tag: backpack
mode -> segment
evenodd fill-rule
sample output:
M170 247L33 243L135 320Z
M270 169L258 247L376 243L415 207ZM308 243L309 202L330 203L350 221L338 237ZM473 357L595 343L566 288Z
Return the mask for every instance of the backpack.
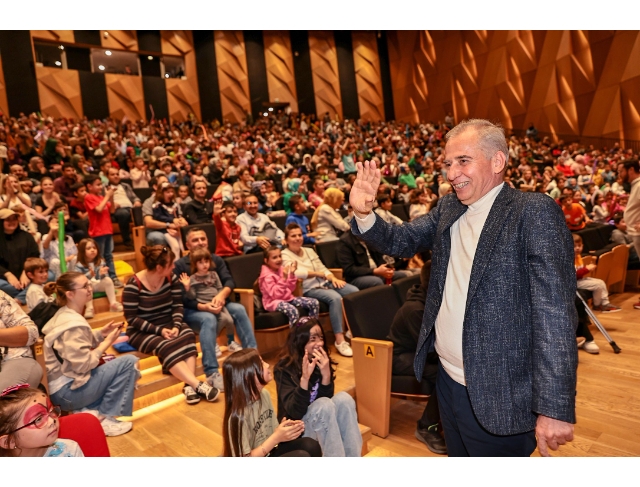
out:
M53 318L53 317L60 308L55 302L51 302L43 301L34 307L28 314L31 319L36 325L41 335L42 333L42 329L47 322Z

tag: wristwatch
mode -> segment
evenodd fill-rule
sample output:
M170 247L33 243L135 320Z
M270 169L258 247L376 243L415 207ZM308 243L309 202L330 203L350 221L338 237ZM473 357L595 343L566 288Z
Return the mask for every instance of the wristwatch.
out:
M170 228L170 223L168 222L166 222L166 227L167 229Z

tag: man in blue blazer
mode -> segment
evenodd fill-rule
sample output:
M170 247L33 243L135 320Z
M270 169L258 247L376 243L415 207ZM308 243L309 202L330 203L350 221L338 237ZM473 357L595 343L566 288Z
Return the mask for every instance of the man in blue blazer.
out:
M574 302L576 285L572 239L559 206L546 195L516 191L503 182L508 160L508 149L502 128L484 120L468 120L457 126L446 135L445 162L448 180L456 192L442 198L430 213L412 222L397 226L388 225L372 211L380 179L380 170L372 163L358 164L358 175L349 198L355 214L351 229L370 246L385 254L408 258L420 251L432 249L432 270L415 360L415 375L420 380L428 352L434 348L440 359L437 390L446 442L450 456L529 456L537 446L542 455L573 439L577 358L575 334L577 316Z

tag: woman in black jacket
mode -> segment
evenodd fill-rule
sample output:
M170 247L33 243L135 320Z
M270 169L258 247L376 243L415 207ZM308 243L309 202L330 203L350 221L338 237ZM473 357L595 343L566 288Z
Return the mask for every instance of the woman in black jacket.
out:
M304 436L316 439L320 444L324 456L361 456L362 438L358 426L355 402L351 396L344 391L334 395L335 362L331 360L329 350L325 342L324 332L318 321L304 316L293 325L286 345L274 370L278 399L278 420L284 417L295 420L302 420L305 425Z

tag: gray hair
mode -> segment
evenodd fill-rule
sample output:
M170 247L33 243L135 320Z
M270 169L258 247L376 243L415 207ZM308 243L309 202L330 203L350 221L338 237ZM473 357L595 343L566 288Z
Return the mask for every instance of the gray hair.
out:
M490 159L498 152L502 152L505 157L505 170L509 161L509 151L505 135L504 129L500 124L496 124L484 119L469 119L461 122L448 132L445 136L446 142L460 135L469 129L475 129L478 136L479 143L485 156Z

